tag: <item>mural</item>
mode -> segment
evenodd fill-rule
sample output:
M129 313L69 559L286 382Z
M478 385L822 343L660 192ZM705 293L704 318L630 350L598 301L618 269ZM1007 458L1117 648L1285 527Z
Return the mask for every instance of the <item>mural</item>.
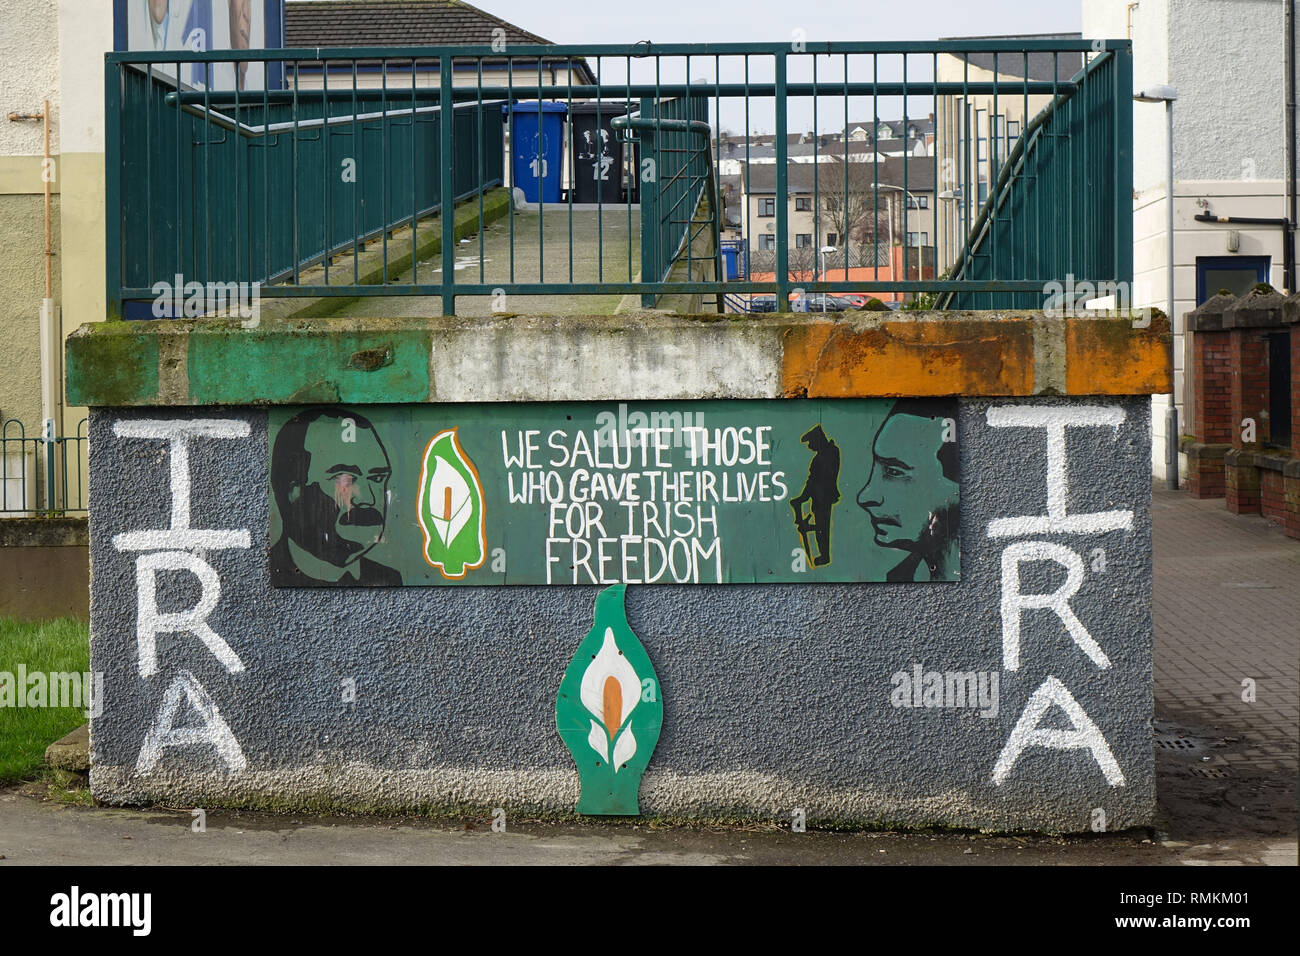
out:
M146 52L169 50L198 52L224 50L275 49L283 45L283 0L115 0L115 49ZM266 81L262 62L241 63L181 64L181 80L192 87L225 90L262 89ZM280 67L273 65L270 88L280 88ZM174 78L176 65L157 65L156 71Z
M921 400L896 403L873 437L871 472L856 501L869 515L876 545L906 552L906 556L885 576L887 581L950 580L959 559L959 457L955 439L944 434L953 420L952 404L947 401Z
M608 405L593 403L274 409L270 410L270 578L279 587L521 584L570 585L931 581L959 580L959 483L955 401L872 400L723 401ZM857 488L858 509L839 507L842 486Z
M423 457L419 488L419 523L424 535L424 553L426 561L449 579L463 578L467 571L481 566L485 557L485 540L483 506L484 493L477 472L456 441L456 433L453 429L442 432L430 440Z
M561 681L556 704L556 728L577 765L581 788L576 810L584 815L638 815L639 783L658 740L663 720L663 707L656 674L645 651L627 623L624 603L626 586L620 585L605 589L597 596L592 628L578 648Z
M799 439L814 452L802 493L790 501L805 556L814 566L819 567L831 563L831 511L840 498L837 481L840 467L840 454L838 446L828 437L820 425L815 425ZM815 558L809 542L810 533L816 537L817 553Z
M398 585L402 579L398 571L367 556L382 539L386 525L392 467L385 447L370 420L358 414L331 408L317 408L299 412L282 425L273 442L270 468L272 495L283 531L269 549L272 582L279 586Z

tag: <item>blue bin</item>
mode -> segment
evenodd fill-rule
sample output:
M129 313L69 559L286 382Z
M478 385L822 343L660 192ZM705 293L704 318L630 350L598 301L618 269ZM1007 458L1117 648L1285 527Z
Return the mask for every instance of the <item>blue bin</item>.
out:
M556 203L561 202L562 186L563 134L566 107L565 103L543 102L522 102L503 106L503 112L510 116L510 137L512 156L512 184L522 189L526 201Z
M723 262L725 280L730 281L735 280L738 276L738 250L733 246L723 245L720 250Z

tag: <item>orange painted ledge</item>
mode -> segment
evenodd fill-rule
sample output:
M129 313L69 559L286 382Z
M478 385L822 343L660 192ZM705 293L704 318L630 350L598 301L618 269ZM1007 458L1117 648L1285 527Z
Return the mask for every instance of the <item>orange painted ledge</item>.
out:
M1172 375L1171 339L1166 321L1159 315L1144 325L1116 316L1056 317L1039 313L953 313L933 312L874 319L857 318L809 319L784 330L781 367L783 397L1009 396L1158 394L1170 391Z

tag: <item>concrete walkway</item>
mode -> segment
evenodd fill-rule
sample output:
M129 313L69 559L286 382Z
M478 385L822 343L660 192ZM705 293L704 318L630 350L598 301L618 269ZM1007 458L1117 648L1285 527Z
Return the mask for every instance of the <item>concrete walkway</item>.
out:
M634 281L640 270L640 215L639 208L605 207L603 214L589 208L573 209L571 231L568 207L547 206L540 214L535 208L513 213L513 267L510 217L488 224L482 235L482 270L480 274L480 238L476 236L458 242L453 264L458 282L475 284L518 283L585 283ZM490 296L462 296L457 299L457 315L486 316L496 312L542 314L613 314L623 295L549 295L541 296L507 296L495 303ZM333 315L376 317L425 317L442 314L440 298L420 296L366 296L346 306ZM442 281L442 257L436 256L389 280L396 284Z
M194 833L189 809L131 810L81 807L52 801L34 784L0 792L0 864L310 863L709 864L815 863L1296 865L1297 653L1300 641L1300 547L1262 519L1232 516L1218 503L1158 489L1153 492L1155 544L1156 735L1159 817L1154 830L1078 837L1009 837L954 833L793 833L773 827L668 829L622 823L543 824L506 819L505 832L494 832L488 819L455 822L373 818L328 818L214 811L206 816L206 832ZM1242 700L1243 679L1255 680L1255 701Z

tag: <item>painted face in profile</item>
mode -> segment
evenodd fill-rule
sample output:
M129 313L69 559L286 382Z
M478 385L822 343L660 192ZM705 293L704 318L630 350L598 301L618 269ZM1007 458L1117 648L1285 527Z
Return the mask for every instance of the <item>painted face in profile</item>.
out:
M890 415L875 436L871 472L867 483L858 494L857 503L869 514L877 545L908 550L922 549L939 533L935 525L943 509L957 501L959 486L946 475L938 454L943 446L944 420L902 413Z

